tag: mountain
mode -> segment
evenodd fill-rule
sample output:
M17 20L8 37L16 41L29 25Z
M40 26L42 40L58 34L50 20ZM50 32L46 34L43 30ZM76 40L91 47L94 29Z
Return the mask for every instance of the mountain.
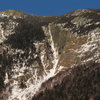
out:
M8 10L0 13L0 100L100 100L100 43L100 10L92 9L81 9L66 14L61 16L44 16L30 15L26 13L16 10Z

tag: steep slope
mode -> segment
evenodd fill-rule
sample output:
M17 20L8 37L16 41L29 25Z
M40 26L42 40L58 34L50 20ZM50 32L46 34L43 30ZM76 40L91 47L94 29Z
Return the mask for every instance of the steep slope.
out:
M66 14L62 16L43 16L29 15L25 13L15 10L8 10L0 13L0 81L0 100L31 100L33 96L33 100L72 100L86 100L86 98L90 98L92 96L99 95L100 85L99 87L100 80L99 76L100 72L100 29L100 10L86 9L82 9L84 10L79 10Z
M100 100L100 63L91 62L91 63L81 65L77 66L74 67L64 71L62 71L53 78L50 78L49 80L42 84L41 88L33 98L32 100ZM99 99L96 99L97 98Z
M23 13L19 11L13 10L7 10L9 11L1 12L0 15L0 25L1 25L0 29L1 33L0 38L0 78L0 98L3 100L11 100L15 99L24 100L29 100L41 84L43 82L55 74L56 68L55 70L58 60L58 54L55 49L53 39L52 41L52 36L49 29L49 33L47 36L45 32L45 27L43 27L43 25L47 25L48 23L53 21L55 18L53 20L53 17L47 17L45 20L45 17L39 16L34 16Z
M99 30L100 26L99 21L100 23L100 19L99 15L100 11L98 10L93 10L89 9L91 10L78 10L74 12L73 11L70 15L66 15L67 18L70 18L70 20L67 20L66 23L60 24L53 24L53 29L52 29L55 39L54 39L57 44L58 49L60 52L60 58L58 64L60 66L62 66L66 69L64 69L61 71L55 76L47 81L43 83L40 89L35 95L32 100L99 100L100 98L100 73L100 32Z

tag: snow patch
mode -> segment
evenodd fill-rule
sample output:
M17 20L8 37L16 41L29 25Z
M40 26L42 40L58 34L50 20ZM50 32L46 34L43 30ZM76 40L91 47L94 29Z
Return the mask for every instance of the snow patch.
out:
M52 61L53 67L49 70L51 71L46 71L47 66L48 66L45 61L45 56L44 56L46 52L45 50L42 50L41 54L40 52L40 57L43 67L44 70L46 74L43 74L45 75L39 77L37 74L37 70L38 71L36 68L35 72L34 72L32 77L27 80L25 84L27 87L23 89L19 88L18 83L19 85L18 81L14 80L14 82L12 84L12 93L9 97L8 100L31 100L32 96L38 91L41 86L41 84L47 80L51 77L52 77L58 73L56 72L59 72L63 67L64 66L58 67L57 68L58 60L59 60L58 53L57 49L55 48L55 44L54 44L52 35L50 27L50 24L48 27L49 30L47 31L46 27L43 28L44 32L49 35L49 40L48 40L50 44L53 55L53 57ZM32 66L28 67L30 66L26 67L25 64L25 62L23 62L23 66L21 68L19 63L21 62L18 62L19 65L14 65L14 69L13 70L14 74L12 78L17 78L21 76L25 76L24 75L23 71L27 68L32 71ZM37 52L38 50L39 43L35 43L36 48ZM16 72L19 72L19 74L16 74ZM37 57L37 55L34 56Z
M96 31L93 32L88 34L88 39L85 44L84 44L79 48L81 49L78 49L74 52L78 53L78 54L81 59L83 63L85 63L89 61L93 61L91 60L95 61L100 62L100 58L99 60L100 54L100 33L98 32L94 32ZM84 59L85 57L85 61Z

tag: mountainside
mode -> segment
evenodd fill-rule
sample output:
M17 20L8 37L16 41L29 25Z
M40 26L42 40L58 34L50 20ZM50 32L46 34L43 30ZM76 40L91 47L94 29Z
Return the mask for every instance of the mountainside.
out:
M0 100L100 100L100 10L88 9L83 9L81 10L77 10L61 16L41 16L31 15L15 10L8 10L0 13Z

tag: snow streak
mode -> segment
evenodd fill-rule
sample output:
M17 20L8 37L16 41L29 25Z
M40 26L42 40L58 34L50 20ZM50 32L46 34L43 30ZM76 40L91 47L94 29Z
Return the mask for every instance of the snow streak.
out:
M20 100L31 100L32 96L37 92L35 91L38 91L41 86L41 84L47 80L51 77L52 77L58 73L56 72L62 69L59 67L59 70L57 66L59 58L58 56L58 52L56 48L55 47L55 46L52 35L50 27L50 25L48 26L49 30L47 29L45 28L47 27L43 27L44 32L49 35L49 40L48 40L50 44L52 52L53 52L53 58L52 62L53 66L51 70L50 68L50 71L46 71L46 65L44 61L45 57L44 55L45 51L44 50L41 54L41 61L44 68L44 70L46 74L42 75L44 76L38 77L37 73L37 69L36 69L34 74L32 78L31 78L25 83L27 86L28 87L24 89L20 89L18 86L19 82L18 84L18 81L14 80L14 82L12 84L12 93L8 100L17 100L15 99ZM25 74L23 72L23 71L26 67L24 66L25 64L23 63L23 67L20 68L20 65L19 68L15 66L15 69L13 70L16 70L20 72L19 75ZM14 78L19 76L15 73L13 77ZM31 67L27 67L29 68L31 69ZM37 44L38 46L38 43ZM35 82L32 82L33 81Z

